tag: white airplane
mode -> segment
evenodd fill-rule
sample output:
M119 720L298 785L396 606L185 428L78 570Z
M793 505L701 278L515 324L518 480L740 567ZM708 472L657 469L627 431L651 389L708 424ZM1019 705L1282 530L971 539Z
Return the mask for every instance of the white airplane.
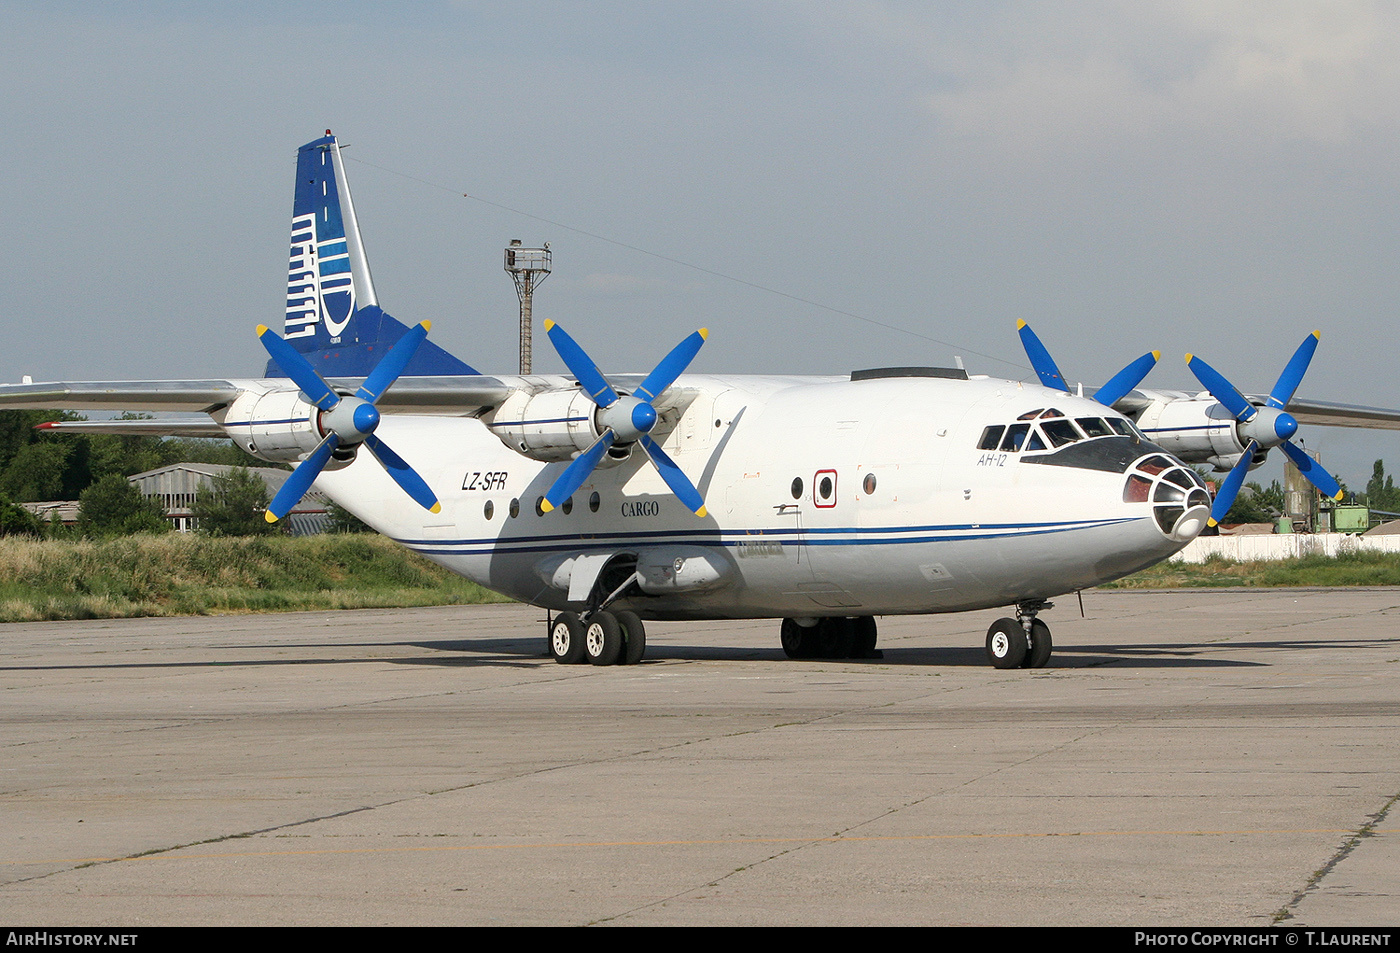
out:
M685 373L707 336L703 329L682 340L648 375L604 375L560 325L546 321L547 334L573 376L486 377L427 340L428 322L409 329L379 308L336 141L331 132L299 149L284 336L258 328L272 361L259 379L0 385L0 407L203 412L207 419L81 421L50 425L65 430L230 437L258 458L297 467L268 507L269 521L285 515L312 483L376 530L451 570L510 597L553 611L548 648L560 663L636 663L645 652L644 620L781 618L781 647L792 657L876 657L876 616L1015 607L986 633L987 658L999 668L1042 667L1052 655L1051 631L1038 616L1053 598L1125 576L1174 555L1224 512L1247 471L1274 445L1307 462L1311 479L1330 495L1336 482L1289 443L1298 421L1400 428L1400 412L1290 401L1317 340L1310 335L1268 399L1245 398L1198 358L1191 363L1213 395L1137 390L1157 355L1145 355L1097 390L1071 389L1028 326L1020 333L1044 386L938 368L894 367L830 377L723 376ZM1188 460L1231 470L1215 504Z

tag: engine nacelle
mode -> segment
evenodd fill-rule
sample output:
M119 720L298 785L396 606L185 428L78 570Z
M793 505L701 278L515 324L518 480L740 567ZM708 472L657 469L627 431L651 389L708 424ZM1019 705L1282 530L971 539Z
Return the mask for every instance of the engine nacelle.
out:
M516 391L485 420L489 428L506 446L532 459L543 461L567 461L593 444L599 436L595 423L596 406L580 388L531 394Z
M1170 400L1155 400L1138 417L1136 423L1149 440L1188 463L1208 463L1221 472L1230 469L1242 455L1245 444L1239 439L1235 418L1214 398L1179 398Z
M249 453L263 460L281 463L295 463L301 460L321 443L324 434L318 425L319 409L306 401L298 390L279 390L265 393L246 392L240 395L227 410L221 423L232 440ZM354 456L354 448L337 452L325 468L334 469L347 465Z

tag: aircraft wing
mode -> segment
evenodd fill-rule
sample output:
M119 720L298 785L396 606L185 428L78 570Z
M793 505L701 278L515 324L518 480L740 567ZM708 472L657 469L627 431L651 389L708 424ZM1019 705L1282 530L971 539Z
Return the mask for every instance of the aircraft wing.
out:
M1400 410L1396 410L1356 405L1307 400L1294 398L1290 400L1285 409L1301 423L1307 423L1330 426L1388 430L1400 430Z
M287 389L295 386L285 379L252 380L65 382L0 385L0 409L35 409L214 413L234 402L243 392ZM400 378L377 402L380 411L429 414L472 414L497 405L517 388L496 378L480 376L446 376L440 377ZM328 380L332 387L351 394L363 382L362 378ZM146 425L138 432L155 433L155 421L112 421L90 423Z
M0 385L0 409L25 409L213 412L233 402L246 388L228 380L198 380L194 381L80 382L29 383L14 385Z
M1383 430L1400 430L1400 410L1313 400L1295 397L1286 404L1285 410L1303 424ZM1115 409L1129 415L1139 414L1155 403L1165 403L1177 400L1212 399L1208 393L1195 393L1184 391L1163 391L1136 389L1118 400L1114 405ZM1249 402L1257 406L1264 406L1268 395L1244 395ZM1086 394L1092 395L1092 390L1086 388Z

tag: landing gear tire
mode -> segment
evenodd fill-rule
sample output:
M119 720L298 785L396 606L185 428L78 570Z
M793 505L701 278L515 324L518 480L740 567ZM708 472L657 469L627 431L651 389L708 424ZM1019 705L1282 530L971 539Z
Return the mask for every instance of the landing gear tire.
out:
M645 630L641 619L636 613L626 610L621 610L613 613L623 633L624 647L617 664L637 664L643 656L646 647Z
M851 658L883 658L882 654L876 650L877 638L877 629L876 620L871 616L865 616L854 619L854 636L851 653Z
M615 664L621 655L624 645L623 631L617 619L611 612L600 611L592 614L588 622L583 642L588 660L593 665L603 666Z
M585 656L584 637L585 629L578 614L570 611L564 611L555 616L550 632L549 643L550 653L556 662L563 664L576 664L583 661Z
M816 647L817 626L804 628L791 618L785 618L782 623L781 630L781 642L784 653L791 659L806 659L814 656Z
M1004 618L994 622L987 632L986 643L986 653L991 664L997 669L1012 669L1020 667L1027 655L1029 649L1025 632L1020 623L1016 619Z
M830 659L843 659L851 657L855 633L853 619L841 617L828 617L821 620L817 627L818 657Z
M1047 664L1053 651L1053 643L1048 625L1036 618L1032 623L1030 636L1031 644L1026 656L1022 663L1022 667L1029 668L1044 668Z

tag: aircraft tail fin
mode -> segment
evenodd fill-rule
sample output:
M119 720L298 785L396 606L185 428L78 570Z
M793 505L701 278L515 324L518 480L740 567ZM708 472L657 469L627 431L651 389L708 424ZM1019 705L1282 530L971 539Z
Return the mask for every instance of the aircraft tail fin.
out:
M299 148L291 233L287 305L283 336L324 377L361 377L367 375L383 355L409 328L379 308L336 137L328 129L325 136ZM424 341L403 373L409 376L477 375L477 371L431 342ZM265 371L268 377L285 376L272 360Z

